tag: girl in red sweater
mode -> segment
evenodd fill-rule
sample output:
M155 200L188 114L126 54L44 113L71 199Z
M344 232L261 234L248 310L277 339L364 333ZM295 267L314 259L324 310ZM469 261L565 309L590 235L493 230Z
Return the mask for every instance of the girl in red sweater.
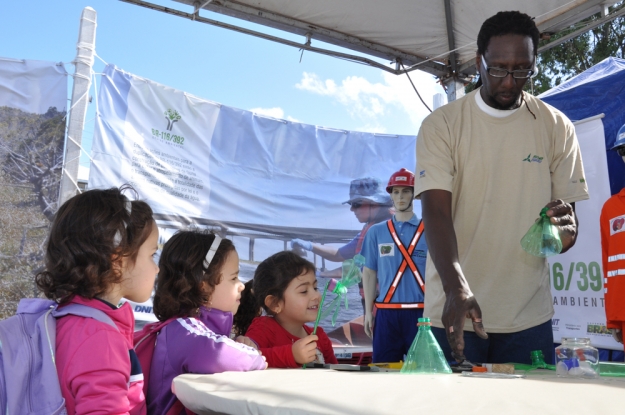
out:
M314 265L305 259L288 250L273 255L258 265L253 279L248 282L242 295L239 311L235 316L235 329L239 335L243 333L257 344L260 350L266 358L269 367L278 368L295 368L308 363L337 363L330 340L321 327L317 327L317 335L312 335L312 328L304 323L315 322L322 295L318 291ZM267 316L261 316L263 309Z
M112 188L104 190L89 190L66 201L57 212L48 237L45 259L45 270L36 276L37 284L47 297L58 302L60 308L72 303L79 304L99 310L111 319L115 327L95 319L69 315L58 319L56 327L56 367L68 415L91 414L146 415L145 398L142 391L143 374L133 347L134 315L129 303L119 306L122 297L140 303L150 298L158 268L153 257L158 247L158 229L152 216L152 209L143 201L131 201L122 193L123 189Z

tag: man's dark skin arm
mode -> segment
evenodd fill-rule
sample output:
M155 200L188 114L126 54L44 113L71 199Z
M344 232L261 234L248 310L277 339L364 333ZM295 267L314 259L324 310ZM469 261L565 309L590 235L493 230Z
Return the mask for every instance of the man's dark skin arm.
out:
M451 193L444 190L428 190L421 194L422 209L428 250L441 279L446 298L443 310L442 320L452 352L452 356L459 363L465 360L463 333L465 318L471 318L475 333L482 338L488 338L487 334L482 323L482 315L480 307L472 293L459 264L457 242L451 214ZM573 204L567 204L560 200L556 200L545 205L550 208L547 212L551 222L559 227L563 247L562 252L567 252L576 242L578 223Z
M465 318L471 318L475 333L482 338L487 339L487 334L482 323L482 314L479 306L469 287L459 264L457 242L451 214L451 192L443 190L427 190L420 195L422 204L423 219L428 250L441 279L446 298L443 310L442 320L452 352L452 356L459 363L465 361L463 333Z

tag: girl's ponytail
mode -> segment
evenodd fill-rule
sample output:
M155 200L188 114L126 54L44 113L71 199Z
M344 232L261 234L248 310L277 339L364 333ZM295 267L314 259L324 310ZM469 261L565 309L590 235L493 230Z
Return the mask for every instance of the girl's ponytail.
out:
M254 279L250 279L245 285L245 289L241 294L240 304L237 312L234 317L233 324L233 328L234 332L237 336L245 334L251 323L254 318L260 316L262 307L259 303L253 291Z

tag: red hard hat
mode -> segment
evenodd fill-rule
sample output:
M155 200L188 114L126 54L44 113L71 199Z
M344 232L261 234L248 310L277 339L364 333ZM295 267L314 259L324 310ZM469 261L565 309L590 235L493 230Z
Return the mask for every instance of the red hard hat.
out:
M387 185L386 190L388 193L392 193L392 187L396 186L413 187L414 189L414 183L415 177L413 173L405 168L401 168L400 170L392 174Z

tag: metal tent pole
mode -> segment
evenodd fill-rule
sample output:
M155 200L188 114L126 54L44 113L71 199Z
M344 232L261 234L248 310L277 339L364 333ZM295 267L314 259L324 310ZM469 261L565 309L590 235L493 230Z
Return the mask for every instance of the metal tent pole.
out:
M94 59L96 29L97 23L97 13L92 7L85 7L81 15L76 57L74 61L75 69L69 117L63 172L61 180L59 199L59 206L79 192L77 181L81 148L82 135L89 98L89 91L91 84L91 76Z

